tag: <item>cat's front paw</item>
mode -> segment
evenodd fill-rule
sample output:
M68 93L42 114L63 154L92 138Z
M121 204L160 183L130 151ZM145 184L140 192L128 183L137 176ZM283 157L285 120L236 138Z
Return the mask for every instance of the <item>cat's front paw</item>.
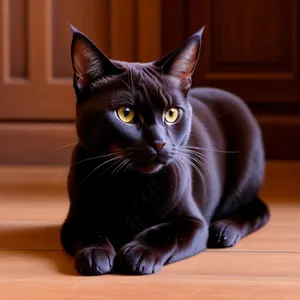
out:
M114 252L108 249L102 248L103 247L91 246L93 247L88 247L78 252L75 258L75 267L78 273L84 275L88 275L92 276L95 275L101 275L106 274L111 272L114 258L115 254Z
M209 232L208 247L211 248L223 248L232 247L242 238L241 233L238 227L232 222L228 220L221 220L213 223L210 227Z
M163 265L163 257L160 255L154 252L149 248L135 241L125 245L117 254L115 259L114 268L117 272L136 275L147 275L156 273Z

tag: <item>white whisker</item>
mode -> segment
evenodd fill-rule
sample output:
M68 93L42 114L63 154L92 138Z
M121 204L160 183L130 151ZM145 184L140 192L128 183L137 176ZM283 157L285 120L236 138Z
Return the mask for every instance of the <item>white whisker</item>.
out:
M182 156L181 158L185 160L186 163L190 164L190 165L196 172L201 179L203 186L205 195L207 193L206 188L206 182L205 178L203 174L196 164L192 161L191 161L189 156L186 154L182 152Z
M204 148L192 146L180 146L177 148L190 149L195 149L199 150L208 151L222 153L239 153L239 151L230 151L215 149Z
M179 151L184 153L189 154L190 158L196 163L197 163L202 167L203 167L208 175L214 180L216 179L215 177L211 172L206 165L207 164L207 160L205 155L196 151L187 149L180 149ZM197 157L194 157L195 156Z
M125 165L126 167L126 165L129 161L129 159L125 159L124 161L120 162L120 163L114 170L111 174L109 178L112 177L112 176L115 172L117 174Z
M171 163L171 167L173 170L175 177L175 190L177 190L177 186L179 178L177 174L175 161L174 163Z
M55 176L54 181L55 181L63 174L71 168L69 167L72 167L83 163L84 162L85 162L98 159L107 157L112 156L117 154L121 154L121 151L116 151L108 154L96 156L97 157L92 157L82 160L71 165L65 168L61 171Z
M59 149L68 148L66 147L74 146L78 144L78 142L74 143L73 143L61 146L60 148L59 146Z
M105 174L107 172L112 168L117 165L118 168L119 164L123 162L120 158L119 160L116 161L109 166L101 175L103 177ZM108 181L109 180L112 174L108 177Z
M122 158L122 156L117 156L119 157L115 157L108 160L99 165L90 172L89 175L86 176L84 180L80 183L75 192L76 193L84 182L97 170L102 166L110 162L116 160L120 160L118 159Z
M133 161L130 159L129 158L129 162L127 166L124 171L124 173L131 170L132 166L134 165L134 161Z

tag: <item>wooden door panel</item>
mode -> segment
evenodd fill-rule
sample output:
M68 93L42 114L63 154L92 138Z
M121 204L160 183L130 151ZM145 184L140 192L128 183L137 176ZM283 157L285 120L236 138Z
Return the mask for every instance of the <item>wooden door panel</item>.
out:
M200 60L193 81L195 85L212 85L227 88L243 97L248 102L280 102L284 101L291 102L299 102L300 81L299 76L299 68L300 64L299 53L300 26L299 22L300 6L299 1L289 0L195 0L177 0L172 2L165 0L162 2L163 26L162 46L163 52L167 52L181 44L183 40L205 25L205 29ZM171 22L174 18L177 22Z
M66 0L62 1L52 0L43 0L39 1L31 0L1 0L1 12L3 16L0 39L2 48L1 58L2 58L0 91L2 98L0 104L0 119L35 120L73 120L75 99L72 87L72 71L70 57L71 32L68 23L69 21L82 30L87 32L101 46L104 51L108 53L108 2L104 0Z
M243 68L244 71L251 72L275 72L290 71L291 59L290 54L292 50L291 43L291 13L294 8L291 1L272 0L270 1L244 1L234 0L216 1L211 1L211 31L215 41L212 54L213 60L213 64L215 68L229 67L229 71L239 72L239 68ZM270 13L270 5L272 5L272 13ZM194 1L193 5L197 4Z
M36 1L32 0L20 1L15 0L11 1L7 0L1 0L1 12L2 18L0 42L1 42L1 59L2 63L1 67L0 90L1 95L0 108L0 116L1 120L10 119L72 119L74 114L74 100L70 86L71 80L56 82L52 75L51 65L52 59L50 47L52 41L50 37L51 24L53 20L50 7L51 1ZM13 66L20 62L23 69L21 73ZM17 21L16 16L21 16L21 19ZM20 22L23 18L24 22Z
M202 1L190 0L188 34L199 28L201 22L207 25L204 40L205 50L201 58L194 82L195 84L212 85L227 89L238 94L248 102L299 102L300 88L300 82L298 74L299 66L299 55L298 51L299 39L299 1L289 0L247 0L243 1L233 0L206 0ZM206 13L202 20L197 17L196 13L205 9Z
M11 0L10 3L10 8L8 11L9 15L8 16L10 34L9 43L9 48L10 52L9 61L6 61L7 65L6 64L8 74L13 78L18 79L23 79L28 78L27 51L28 47L27 41L28 37L26 28L28 23L28 14L23 12L27 11L26 10L26 0ZM22 49L22 51L19 50Z

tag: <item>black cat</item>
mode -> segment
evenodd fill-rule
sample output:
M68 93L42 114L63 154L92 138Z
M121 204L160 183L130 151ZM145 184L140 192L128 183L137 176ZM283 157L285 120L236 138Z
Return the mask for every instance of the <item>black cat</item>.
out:
M246 105L235 95L217 89L203 88L190 89L192 76L199 56L202 30L194 34L179 48L156 61L148 63L131 63L110 60L97 48L87 36L72 27L73 37L71 50L74 73L74 88L77 96L76 125L79 142L74 150L68 181L70 203L69 212L61 230L61 241L64 248L69 254L75 256L75 265L78 272L85 275L96 275L114 272L133 274L153 274L163 266L194 255L203 251L208 247L231 247L245 236L261 228L269 219L268 207L257 197L263 179L264 169L264 152L260 128Z

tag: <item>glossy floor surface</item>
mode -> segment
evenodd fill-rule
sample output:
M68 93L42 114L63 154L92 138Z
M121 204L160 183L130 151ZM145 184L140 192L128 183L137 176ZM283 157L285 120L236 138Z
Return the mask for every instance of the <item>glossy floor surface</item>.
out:
M65 216L69 204L63 187L65 174L59 179L55 178L61 168L40 169L36 168L0 168L0 299L30 300L35 299L47 300L70 299L76 300L103 299L129 300L140 299L168 299L172 300L205 299L300 299L300 164L295 162L276 163L270 162L267 168L266 179L261 195L270 206L271 212L271 219L267 226L244 239L233 248L224 250L211 250L186 260L165 267L155 275L140 277L109 275L98 277L79 277L74 270L72 259L63 252L59 240L59 227Z

